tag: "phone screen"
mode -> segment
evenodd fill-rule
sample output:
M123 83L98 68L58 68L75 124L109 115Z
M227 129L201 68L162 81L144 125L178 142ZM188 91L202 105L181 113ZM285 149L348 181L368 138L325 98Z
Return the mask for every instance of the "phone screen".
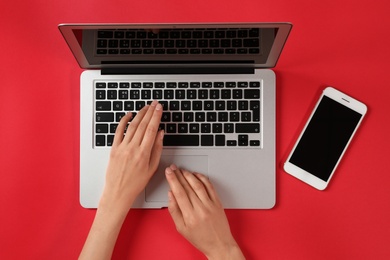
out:
M291 163L327 182L346 146L350 138L363 115L326 96L323 96L315 112L314 113L289 161Z

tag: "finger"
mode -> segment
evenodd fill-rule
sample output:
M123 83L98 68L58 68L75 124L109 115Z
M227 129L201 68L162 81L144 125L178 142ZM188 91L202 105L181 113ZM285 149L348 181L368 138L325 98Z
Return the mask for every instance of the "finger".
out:
M181 211L184 218L188 215L192 213L192 205L184 188L178 179L175 172L169 167L167 167L165 172L167 181L169 185L176 202Z
M128 143L131 141L138 127L144 116L148 110L149 106L144 106L137 114L134 118L130 123L127 129L126 134L124 140L125 141Z
M155 138L155 139L152 151L151 150L150 162L149 167L154 170L155 172L159 164L163 148L163 144L164 130L160 130L157 134Z
M146 113L142 119L139 123L137 127L137 129L134 134L133 138L139 145L143 141L145 134L146 130L148 127L155 110L156 106L158 102L157 101L153 101L148 108ZM153 141L154 139L158 129L158 125L156 128L152 129L153 128L150 129L151 133L150 134L154 133L153 137Z
M191 203L191 205L193 200L191 198L195 196L194 192L191 187L187 180L184 178L183 173L184 170L177 168L178 167L174 164L173 163L170 167L175 173L176 177L184 189L187 195L190 200Z
M192 203L194 204L199 202L200 200L203 204L207 205L211 202L211 198L210 198L205 186L201 180L196 176L188 171L184 170L183 175L186 180L189 184L197 198L193 198L193 196L190 196L190 199L192 199Z
M128 123L131 119L132 117L132 113L127 113L126 115L122 117L116 129L114 138L113 142L113 146L118 146L122 141L123 140L124 132Z
M151 153L151 151L155 142L157 133L159 128L162 114L162 105L156 102L154 111L153 112L152 116L148 124L142 139L141 147L146 150L147 153ZM135 137L136 139L138 134L138 132Z
M197 178L203 183L205 187L209 197L213 202L221 204L219 197L213 185L210 181L209 178L202 174L198 173L194 173Z
M180 230L184 225L184 221L182 213L174 196L172 192L173 191L168 191L168 195L169 201L168 206L168 210L175 224L177 230Z

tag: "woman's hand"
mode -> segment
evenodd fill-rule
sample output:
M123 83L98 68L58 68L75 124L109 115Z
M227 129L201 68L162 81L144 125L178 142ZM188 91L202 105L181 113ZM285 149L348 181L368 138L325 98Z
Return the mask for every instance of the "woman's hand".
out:
M143 190L154 173L157 169L159 163L162 150L162 141L164 132L158 130L162 113L162 106L155 101L149 106L145 106L137 115L127 128L127 125L132 115L129 113L122 118L116 130L113 145L111 150L109 163L106 174L106 184L90 231L81 253L78 259L110 259L115 245L116 240L124 220L132 204L139 193Z
M171 189L168 194L169 198L169 202L168 209L175 223L177 230L181 234L191 243L202 252L210 259L245 259L238 245L232 236L227 218L222 205L216 192L213 186L206 176L198 173L193 174L185 170L178 169L175 165L166 168L166 177Z
M113 203L122 209L129 210L133 202L138 195L146 186L148 182L158 167L162 151L163 143L163 131L158 131L159 126L162 113L162 106L157 101L153 101L150 105L144 107L127 127L129 121L133 115L129 113L122 118L116 130L106 175L106 182L101 202L102 203L106 202ZM126 134L124 135L127 126Z

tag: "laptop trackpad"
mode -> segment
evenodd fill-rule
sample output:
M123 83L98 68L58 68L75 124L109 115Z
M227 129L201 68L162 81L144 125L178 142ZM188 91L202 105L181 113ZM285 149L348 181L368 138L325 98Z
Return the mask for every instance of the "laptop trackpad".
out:
M168 195L169 186L166 180L165 175L165 171L166 167L170 166L172 163L176 165L180 168L185 169L191 172L196 172L204 174L209 177L208 170L208 156L206 155L195 156L193 155L189 156L185 155L163 155L161 158L159 167L147 186L145 190L145 200L148 202L168 202Z

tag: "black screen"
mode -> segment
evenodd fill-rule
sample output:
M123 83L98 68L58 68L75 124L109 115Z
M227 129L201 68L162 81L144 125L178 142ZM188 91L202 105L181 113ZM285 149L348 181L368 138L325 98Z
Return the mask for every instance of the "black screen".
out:
M290 162L295 165L325 181L328 180L339 158L344 150L362 115L327 97L324 95L321 101L290 159Z

